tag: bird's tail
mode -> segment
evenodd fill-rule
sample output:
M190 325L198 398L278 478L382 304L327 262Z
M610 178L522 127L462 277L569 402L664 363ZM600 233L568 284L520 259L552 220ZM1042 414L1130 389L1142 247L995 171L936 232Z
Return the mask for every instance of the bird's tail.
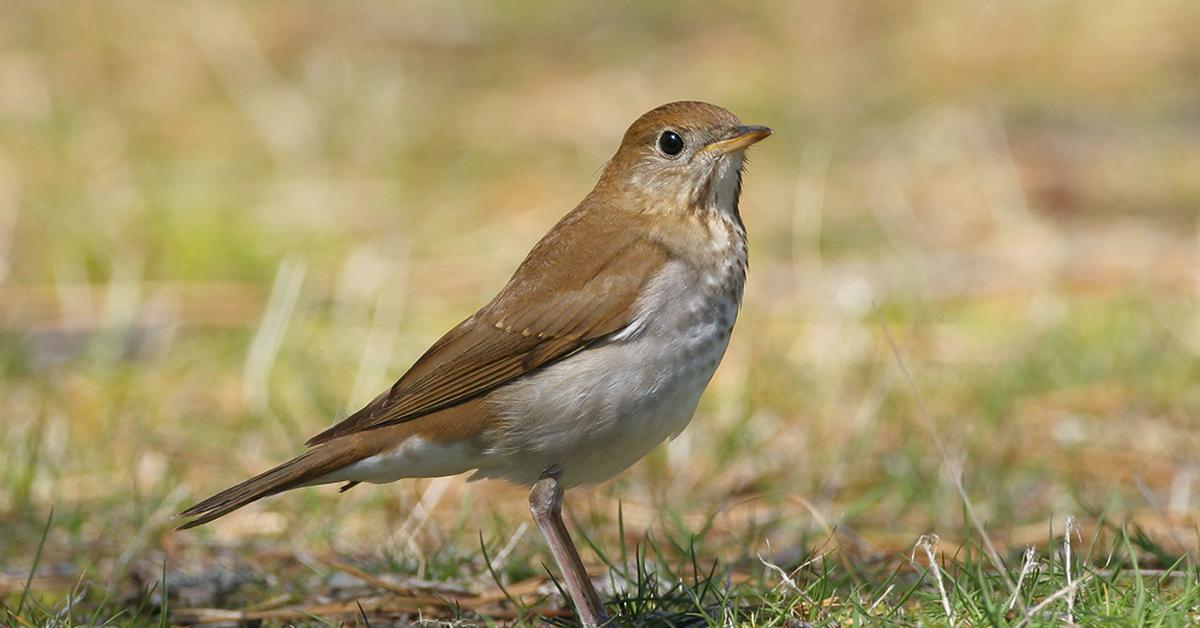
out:
M354 458L353 452L334 443L330 443L310 449L293 459L254 477L222 491L190 507L176 516L181 517L196 517L176 528L181 530L195 527L209 522L257 500L288 490L313 484L322 477L352 462Z

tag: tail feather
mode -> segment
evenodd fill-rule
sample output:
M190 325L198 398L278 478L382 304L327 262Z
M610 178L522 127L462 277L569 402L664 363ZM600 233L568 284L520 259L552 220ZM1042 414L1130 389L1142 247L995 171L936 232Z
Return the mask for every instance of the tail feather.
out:
M326 445L311 449L293 459L254 477L222 491L202 501L179 513L178 517L196 517L176 528L180 530L192 528L212 521L257 500L288 490L301 487L351 462L346 454L352 453L340 448Z

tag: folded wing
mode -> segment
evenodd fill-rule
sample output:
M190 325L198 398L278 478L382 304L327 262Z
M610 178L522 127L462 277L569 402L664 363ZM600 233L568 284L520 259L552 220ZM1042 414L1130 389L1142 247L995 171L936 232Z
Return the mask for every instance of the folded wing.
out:
M632 230L577 209L533 249L497 298L439 339L393 386L356 413L309 440L307 445L316 445L347 434L412 420L480 396L514 379L584 349L627 327L636 315L636 301L646 283L668 260L666 251L653 242L629 235Z

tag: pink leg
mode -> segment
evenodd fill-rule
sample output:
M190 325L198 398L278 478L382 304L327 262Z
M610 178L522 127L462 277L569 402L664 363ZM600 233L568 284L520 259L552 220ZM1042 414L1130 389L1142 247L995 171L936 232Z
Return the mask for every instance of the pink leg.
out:
M540 529L565 580L566 586L583 624L588 627L603 626L608 619L597 594L585 570L577 550L570 536L561 514L564 491L559 484L560 471L549 471L533 487L530 494L530 509L534 520Z

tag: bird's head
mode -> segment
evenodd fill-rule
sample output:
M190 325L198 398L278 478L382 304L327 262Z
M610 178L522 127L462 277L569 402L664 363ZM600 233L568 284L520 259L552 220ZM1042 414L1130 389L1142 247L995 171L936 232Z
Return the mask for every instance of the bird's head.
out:
M724 212L736 218L745 150L751 145L769 136L772 130L762 126L747 126L726 109L704 102L682 101L662 105L639 117L628 129L617 152L606 167L597 188L626 198L642 211L671 213L680 212Z

